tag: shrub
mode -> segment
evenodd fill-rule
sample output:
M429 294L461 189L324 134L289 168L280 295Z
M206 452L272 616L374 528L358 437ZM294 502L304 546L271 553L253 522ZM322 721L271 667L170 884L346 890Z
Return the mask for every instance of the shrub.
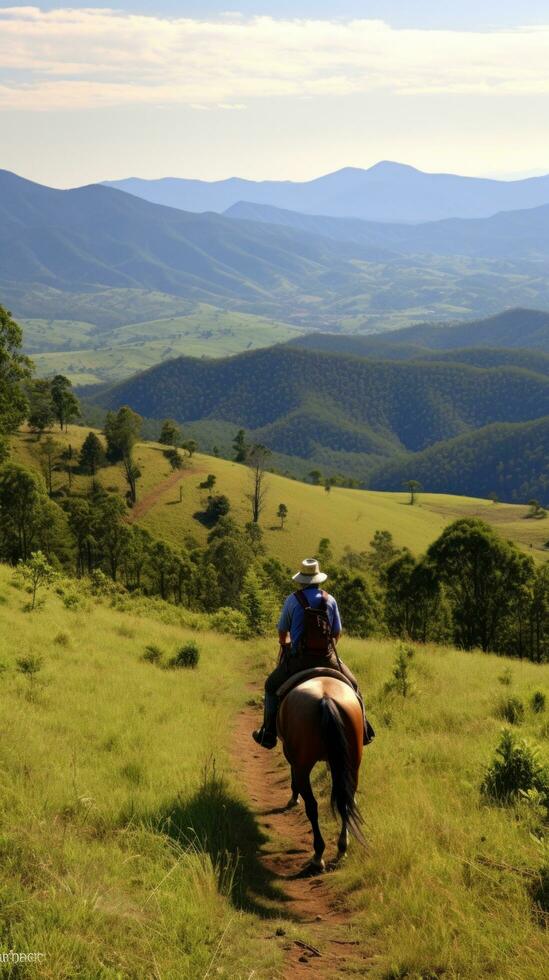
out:
M200 654L198 646L195 641L190 641L182 646L169 661L169 667L174 668L195 668L199 661Z
M522 738L519 742L510 730L503 730L492 765L487 770L481 786L481 792L490 799L506 804L515 800L521 792L526 793L533 789L538 790L549 803L549 774L539 760L539 749Z
M540 713L544 712L546 704L546 698L544 692L537 690L532 695L530 699L530 704L531 708L534 713Z
M400 643L397 647L397 650L393 666L393 678L385 684L385 692L395 691L405 697L413 693L413 684L410 675L410 665L415 653L412 646Z
M496 716L512 724L520 724L524 719L525 710L523 702L518 697L511 697L501 700L496 710Z
M70 637L68 633L64 631L59 631L54 638L54 643L60 646L67 647L70 643Z
M498 681L505 686L510 686L512 682L512 672L508 666L498 677Z
M30 654L16 659L17 670L28 678L31 688L33 687L35 677L41 669L43 663L42 658Z
M163 657L163 652L160 647L154 644L150 644L145 648L145 652L142 659L152 664L158 664L162 661Z

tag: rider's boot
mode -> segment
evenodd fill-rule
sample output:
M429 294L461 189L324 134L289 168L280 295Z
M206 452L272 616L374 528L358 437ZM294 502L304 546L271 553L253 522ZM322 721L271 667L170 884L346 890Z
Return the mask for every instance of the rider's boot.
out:
M252 733L253 739L264 748L271 749L275 747L277 743L276 722L278 707L278 697L268 692L265 692L264 713L264 719L262 727Z
M361 692L357 689L356 693L362 709L363 723L363 745L366 746L375 738L375 732L366 716L363 698Z

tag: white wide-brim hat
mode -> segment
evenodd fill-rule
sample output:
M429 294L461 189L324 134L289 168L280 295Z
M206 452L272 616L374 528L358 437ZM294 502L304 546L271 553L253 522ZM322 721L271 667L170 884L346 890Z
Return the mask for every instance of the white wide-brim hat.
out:
M302 561L300 571L292 576L292 580L297 583L307 585L320 584L327 580L327 574L320 571L319 562L315 559L307 558Z

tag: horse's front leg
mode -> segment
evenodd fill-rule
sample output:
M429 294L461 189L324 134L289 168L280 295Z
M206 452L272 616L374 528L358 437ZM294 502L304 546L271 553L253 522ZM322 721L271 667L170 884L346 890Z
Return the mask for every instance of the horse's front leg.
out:
M291 787L292 795L289 800L287 804L287 809L293 808L298 804L299 796L299 792L296 774L293 766L291 766Z
M313 869L319 871L324 870L325 866L323 855L325 848L325 843L320 831L318 820L318 807L310 782L310 775L307 773L298 776L298 783L299 791L304 801L306 814L311 824L313 835L314 854L311 863Z

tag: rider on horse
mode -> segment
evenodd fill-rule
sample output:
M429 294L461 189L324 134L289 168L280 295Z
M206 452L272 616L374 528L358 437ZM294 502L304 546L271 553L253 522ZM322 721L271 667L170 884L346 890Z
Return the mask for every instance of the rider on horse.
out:
M299 589L286 598L278 624L280 647L279 664L265 682L264 721L262 727L252 733L255 741L266 748L273 748L277 743L276 722L279 700L276 692L292 674L315 667L327 667L339 671L350 683L356 692L362 707L364 720L364 744L368 744L374 736L373 730L365 718L362 698L355 677L346 665L338 658L336 647L341 631L341 621L336 599L318 587L328 578L320 569L318 561L314 559L306 559L302 562L301 569L293 578Z

